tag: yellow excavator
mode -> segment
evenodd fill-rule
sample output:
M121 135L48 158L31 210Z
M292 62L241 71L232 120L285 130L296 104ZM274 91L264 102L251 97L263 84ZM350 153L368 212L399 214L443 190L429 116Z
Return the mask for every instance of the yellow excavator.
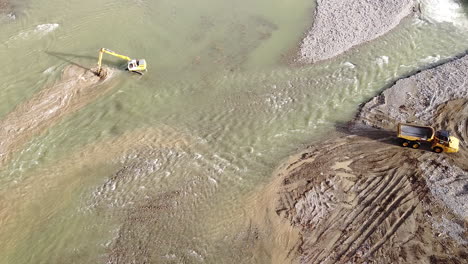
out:
M130 57L123 55L118 54L115 52L111 50L105 48L101 48L99 52L98 64L98 68L97 72L98 76L101 76L102 72L102 58L104 53L123 59L128 61L127 68L128 71L137 73L142 75L144 70L145 72L147 69L147 65L145 59L131 59Z

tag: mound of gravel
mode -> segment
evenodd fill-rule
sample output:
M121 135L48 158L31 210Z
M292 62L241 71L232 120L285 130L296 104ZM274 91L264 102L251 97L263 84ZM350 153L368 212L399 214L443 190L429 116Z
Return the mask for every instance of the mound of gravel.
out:
M384 91L381 95L374 97L371 101L364 105L358 117L358 121L371 126L393 130L398 122L417 122L418 124L433 125L437 116L436 111L440 105L450 100L468 98L468 55L461 58L444 64L435 68L423 71L410 77L398 81L394 86Z
M318 0L317 3L315 21L307 36L304 39L300 49L299 62L306 63L310 63L331 58L344 52L352 47L374 39L386 33L398 25L403 18L411 14L415 4L415 0Z

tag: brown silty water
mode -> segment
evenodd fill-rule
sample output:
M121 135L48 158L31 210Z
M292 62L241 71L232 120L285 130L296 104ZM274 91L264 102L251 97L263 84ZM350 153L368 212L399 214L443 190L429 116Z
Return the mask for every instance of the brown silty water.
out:
M23 15L4 24L0 35L4 49L0 49L2 74L0 78L2 166L0 172L0 247L4 263L93 263L98 262L215 263L283 261L290 258L289 252L280 250L295 245L295 235L266 209L270 201L257 194L269 181L274 168L283 159L306 143L320 141L334 130L335 123L350 119L357 106L397 78L465 50L466 30L451 23L433 23L414 17L407 18L393 31L371 43L362 45L334 59L313 66L289 67L278 62L296 46L311 23L314 3L307 1L289 3L265 1L235 3L206 0L198 3L165 1L151 2L140 1L68 2L31 2ZM149 72L141 78L122 71L124 62L106 57L104 62L114 73L105 82L71 63L90 69L96 64L97 50L102 46L149 61ZM269 227L285 231L269 234ZM276 187L265 187L273 193Z

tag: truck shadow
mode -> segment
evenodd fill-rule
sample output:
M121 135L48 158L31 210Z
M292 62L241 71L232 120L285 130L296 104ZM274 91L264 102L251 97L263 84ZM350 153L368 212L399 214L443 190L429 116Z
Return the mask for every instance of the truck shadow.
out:
M369 139L373 141L379 142L381 143L400 147L404 149L401 145L401 141L397 136L396 127L395 131L391 130L382 129L364 125L360 125L351 123L335 123L335 130L346 135L350 135L357 136ZM421 144L418 150L420 150L432 152L431 145L430 143L421 143Z

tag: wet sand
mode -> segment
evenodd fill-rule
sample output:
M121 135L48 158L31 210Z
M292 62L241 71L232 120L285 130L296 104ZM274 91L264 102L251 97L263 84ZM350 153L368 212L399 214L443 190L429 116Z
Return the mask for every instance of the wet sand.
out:
M313 25L302 42L298 56L297 61L303 63L311 63L332 58L348 50L353 47L380 37L397 26L402 19L412 14L416 3L414 0L385 0L377 1L359 0L355 1L351 0L318 0L314 18Z
M354 121L341 129L343 137L328 140L324 143L311 146L293 157L280 168L278 175L282 182L277 198L276 211L280 218L287 219L300 233L300 246L296 251L296 260L302 263L365 263L369 261L377 263L463 263L468 255L468 241L466 237L468 221L468 193L466 189L468 182L468 120L468 83L466 79L468 68L468 55L461 58L403 79L364 105ZM427 147L417 150L400 147L395 137L396 124L400 121L411 121L449 130L461 140L460 152L453 154L435 154Z
M97 86L105 80L95 75L93 71L73 64L64 69L61 79L50 87L46 87L36 94L31 98L17 107L0 121L0 166L4 164L10 159L12 153L21 148L22 144L34 136L44 131L66 115L73 113L85 106L101 95L113 88L113 84ZM111 78L112 74L112 70L108 68L104 68L108 73L106 80Z
M270 263L277 264L290 263L295 255L289 248L298 249L298 232L284 219L278 218L273 210L277 188L279 182L274 182L261 190L250 195L239 197L236 203L242 206L241 211L233 207L212 208L208 211L204 210L189 217L180 219L184 211L192 207L195 199L199 204L210 203L216 199L215 195L204 198L197 196L189 196L185 194L190 190L196 189L199 193L199 187L188 181L163 192L151 194L149 199L139 199L125 211L121 225L109 251L106 263L218 263L221 255L222 263ZM233 214L233 219L210 217L212 215L219 215L220 212ZM203 236L207 241L194 243L193 240L197 240ZM199 243L203 249L198 254L196 249ZM183 221L191 221L193 225L187 226ZM204 223L197 222L200 217ZM169 237L163 235L170 233ZM227 192L221 195L229 195Z

